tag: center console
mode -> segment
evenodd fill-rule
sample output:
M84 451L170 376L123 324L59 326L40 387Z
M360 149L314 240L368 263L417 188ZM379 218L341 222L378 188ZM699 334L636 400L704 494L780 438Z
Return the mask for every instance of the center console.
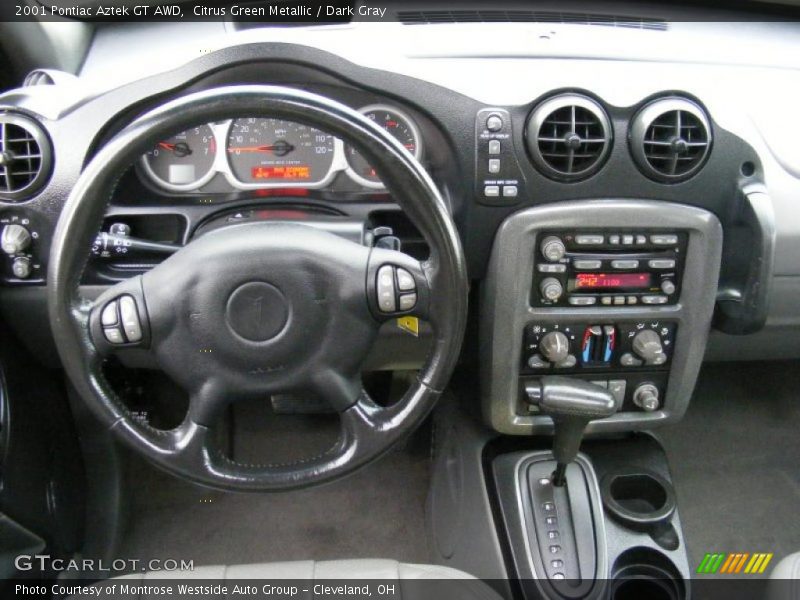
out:
M676 421L685 412L701 362L714 309L722 242L721 226L714 215L698 208L664 202L628 200L593 200L566 202L522 210L510 216L499 229L493 248L481 307L482 391L484 417L495 430L509 435L551 432L553 422L528 400L525 390L545 376L556 375L592 382L610 390L617 404L616 415L590 423L586 432L638 430Z
M495 239L481 306L482 400L484 416L493 429L505 434L541 434L527 451L498 453L491 461L492 481L513 565L525 597L558 599L661 597L678 600L687 597L688 564L665 453L653 437L637 434L603 439L599 432L634 432L678 420L686 410L702 360L715 303L723 234L717 217L699 208L663 202L630 200L591 200L567 202L521 210L504 221Z

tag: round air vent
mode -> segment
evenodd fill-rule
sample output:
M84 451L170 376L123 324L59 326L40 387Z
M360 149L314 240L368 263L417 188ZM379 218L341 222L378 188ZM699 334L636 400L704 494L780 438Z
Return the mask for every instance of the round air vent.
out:
M563 94L546 100L530 114L526 129L527 146L532 159L541 172L551 178L563 181L575 181L586 178L599 170L608 154L611 146L612 134L610 122L603 108L591 98L577 94Z
M634 118L630 130L630 144L632 155L642 171L650 178L664 182L676 182L686 180L698 172L703 166L710 152L712 138L710 125L706 113L695 103L683 97L669 97L655 100L640 110Z
M52 159L50 143L45 133L35 120L17 113L0 113L0 199L15 201L26 199L34 195L44 184L49 176Z

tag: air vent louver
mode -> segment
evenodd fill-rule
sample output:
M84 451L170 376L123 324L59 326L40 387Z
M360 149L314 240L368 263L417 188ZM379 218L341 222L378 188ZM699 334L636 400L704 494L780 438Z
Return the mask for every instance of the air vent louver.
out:
M583 179L595 173L602 165L610 149L612 136L610 123L604 110L598 103L588 97L576 94L564 94L545 101L534 110L529 118L526 130L528 148L535 165L546 175L551 178L566 181L574 181Z
M45 182L49 174L51 162L51 151L48 139L41 127L32 119L18 114L10 113L0 113L0 199L14 201L29 198L39 190Z
M703 167L711 148L711 130L708 119L702 109L695 103L685 98L670 97L657 100L647 105L635 116L631 127L630 142L633 156L639 166L648 177L664 182L676 182L686 180L695 174Z

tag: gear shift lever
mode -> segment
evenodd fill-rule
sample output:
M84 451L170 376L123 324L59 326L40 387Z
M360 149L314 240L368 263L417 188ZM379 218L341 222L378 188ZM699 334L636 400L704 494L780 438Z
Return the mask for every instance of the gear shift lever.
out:
M555 486L564 486L566 481L565 476L567 465L575 459L579 450L585 428L590 420L607 417L615 413L617 409L614 397L608 390L600 386L586 381L558 376L544 376L539 381L527 383L525 389L528 400L531 404L538 405L543 413L552 417L555 427L553 453L557 464L552 481Z

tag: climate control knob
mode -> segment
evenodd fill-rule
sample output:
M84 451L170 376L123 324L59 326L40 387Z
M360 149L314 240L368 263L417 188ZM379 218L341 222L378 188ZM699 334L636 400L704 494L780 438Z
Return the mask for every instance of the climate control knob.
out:
M552 302L557 302L563 293L563 287L561 283L558 279L551 277L543 279L540 285L540 291L543 299Z
M555 262L560 260L565 256L566 250L564 243L558 236L547 236L542 242L540 246L541 253L548 261Z
M656 331L645 329L637 333L633 339L632 344L633 351L648 365L660 365L666 362L666 354L664 353L661 339L659 335Z
M0 235L0 246L5 253L12 256L27 250L31 243L32 237L29 231L21 225L17 224L10 224L5 227Z
M549 332L543 336L539 344L539 349L544 358L553 363L561 363L566 360L569 355L569 342L567 336L561 332Z

